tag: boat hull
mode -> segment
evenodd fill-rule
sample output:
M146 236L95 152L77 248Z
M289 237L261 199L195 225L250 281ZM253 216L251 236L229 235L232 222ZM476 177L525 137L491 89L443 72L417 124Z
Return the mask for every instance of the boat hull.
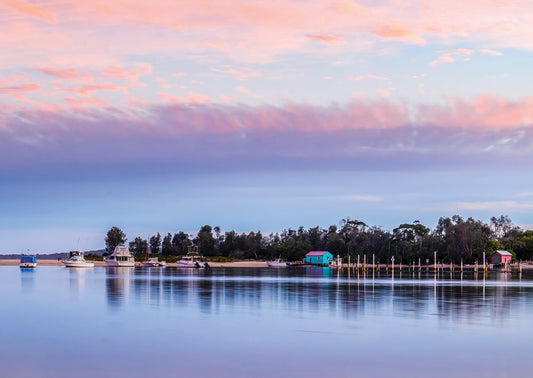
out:
M147 261L143 262L143 266L146 267L165 267L167 266L166 261L159 261L158 258L151 258Z
M65 267L74 268L92 268L94 267L94 263L86 262L82 263L78 263L70 262L72 263L66 262L64 262L65 266Z
M166 263L162 263L160 262L158 263L143 263L143 266L146 267L166 267Z
M180 268L194 268L196 267L194 263L187 263L181 262L177 262L177 267Z
M110 260L106 261L107 266L112 267L135 267L135 262L133 261L121 261Z
M286 267L288 266L287 262L269 261L267 261L267 265L270 267Z
M37 267L37 263L25 262L19 264L21 268L35 268Z

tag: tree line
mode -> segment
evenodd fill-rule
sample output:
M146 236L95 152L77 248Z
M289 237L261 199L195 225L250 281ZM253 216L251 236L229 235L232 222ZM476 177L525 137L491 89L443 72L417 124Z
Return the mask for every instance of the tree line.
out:
M376 261L387 263L394 255L395 261L406 263L420 259L432 261L436 251L439 261L471 263L482 260L483 251L489 254L496 250L506 250L512 253L514 258L520 260L529 260L533 254L533 230L523 230L512 222L508 216L492 217L489 224L471 217L466 219L458 215L450 217L441 217L433 230L418 221L402 224L390 231L350 218L342 219L338 225L331 225L326 229L318 226L307 229L303 227L265 235L260 231L245 233L239 233L233 230L224 232L217 226L204 225L194 237L185 232L168 233L163 236L159 233L147 239L137 236L134 240L129 242L129 249L137 257L149 252L163 256L180 256L194 250L199 254L208 257L220 256L238 259L274 259L279 257L289 260L301 260L310 250L328 250L335 256L354 258L358 255L376 256ZM107 252L112 252L117 245L123 245L127 242L126 234L117 227L112 227L108 232L105 240Z

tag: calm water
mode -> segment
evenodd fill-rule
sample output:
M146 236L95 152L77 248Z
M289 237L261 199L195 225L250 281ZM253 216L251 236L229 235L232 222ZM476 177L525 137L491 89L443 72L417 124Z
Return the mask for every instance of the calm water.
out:
M483 280L483 275L444 274L436 278L430 273L402 273L402 277L348 275L326 268L273 269L214 269L210 272L183 269L117 268L72 269L40 266L33 271L3 265L0 269L1 311L0 375L4 377L150 377L154 376L183 377L195 376L240 377L321 377L329 376L390 377L533 377L533 276L492 273Z

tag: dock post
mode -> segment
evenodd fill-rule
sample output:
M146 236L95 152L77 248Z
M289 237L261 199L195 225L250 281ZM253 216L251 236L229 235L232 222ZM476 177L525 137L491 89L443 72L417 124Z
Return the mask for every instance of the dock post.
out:
M357 258L357 269L359 272L360 262L360 255L358 255Z
M474 271L477 272L478 270L478 264L477 259L475 262Z
M375 270L375 254L373 254L372 267L374 273Z
M485 273L486 270L485 256L485 252L483 252L483 269Z
M461 257L461 269L460 269L462 273L463 271L463 260Z
M438 252L434 251L434 270L436 274L437 270L437 264L436 253Z
M366 271L366 253L364 256L363 271Z
M350 264L351 266L350 261L350 256L348 253L348 273L350 270Z

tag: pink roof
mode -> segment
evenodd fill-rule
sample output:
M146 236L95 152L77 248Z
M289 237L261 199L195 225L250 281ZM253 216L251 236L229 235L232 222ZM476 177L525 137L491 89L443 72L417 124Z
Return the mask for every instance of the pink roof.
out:
M310 251L310 252L305 255L307 256L321 256L329 252L330 251Z

